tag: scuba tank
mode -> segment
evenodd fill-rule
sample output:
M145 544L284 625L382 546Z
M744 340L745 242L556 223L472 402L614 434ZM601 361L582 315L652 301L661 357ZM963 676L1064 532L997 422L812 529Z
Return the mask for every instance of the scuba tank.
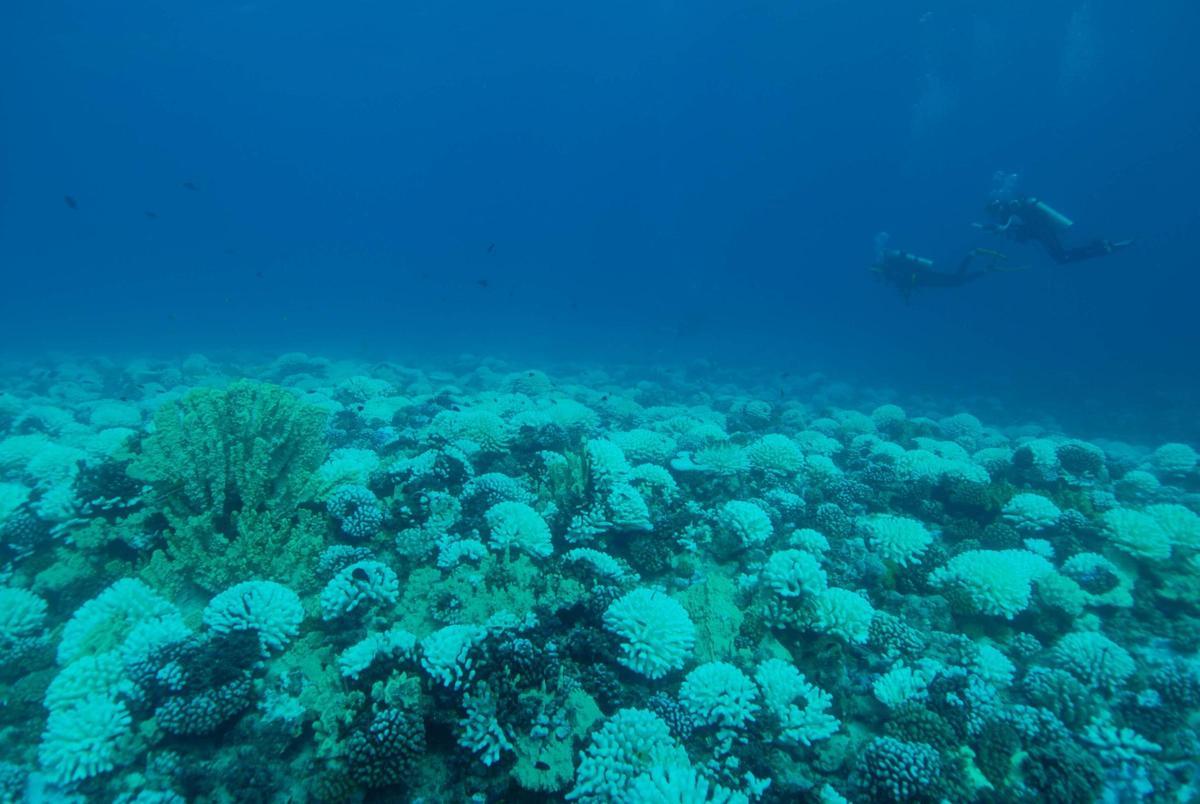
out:
M886 259L903 265L910 270L931 270L933 266L933 261L913 254L892 249L887 249L885 252Z
M1064 215L1038 199L1034 198L1030 198L1026 202L1027 207L1033 209L1052 225L1055 230L1059 231L1063 231L1073 226L1073 221Z

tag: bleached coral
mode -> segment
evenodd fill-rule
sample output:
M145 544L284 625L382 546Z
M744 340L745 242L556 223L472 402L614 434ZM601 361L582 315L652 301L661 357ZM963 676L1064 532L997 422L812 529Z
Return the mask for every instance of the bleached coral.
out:
M677 447L675 440L668 435L644 429L636 429L631 431L610 433L610 438L622 451L627 459L637 462L645 462L661 464L666 463L675 454Z
M1129 607L1133 605L1132 591L1133 585L1132 577L1108 558L1099 554L1086 552L1075 554L1063 562L1060 572L1077 583L1085 594L1085 605L1104 606Z
M1054 481L1059 477L1061 470L1061 465L1058 453L1057 443L1053 440L1048 438L1033 438L1025 441L1016 448L1013 459L1014 466L1027 473L1036 481L1047 483Z
M875 698L890 709L895 709L912 701L924 699L927 695L927 682L924 676L900 661L886 673L880 676L873 682L872 688Z
M234 586L215 596L204 610L204 624L219 634L249 629L258 633L264 655L283 650L291 639L297 635L304 613L299 597L289 588L271 581L249 581Z
M779 727L777 739L785 743L809 746L814 742L830 738L840 727L839 720L827 711L832 706L832 696L807 681L805 677L794 665L779 659L768 659L759 664L754 678L762 695L764 708L772 714Z
M438 544L438 551L437 564L440 569L451 569L465 561L477 563L487 555L487 550L485 545L477 539L451 539Z
M997 687L1008 687L1012 682L1016 673L1016 665L1002 652L992 645L986 644L979 644L972 664L972 668L976 674L990 684Z
M501 416L494 412L483 408L460 410L445 410L436 415L428 428L431 435L454 442L466 442L487 453L498 453L506 450L511 438L511 431Z
M632 469L623 452L618 445L607 439L589 439L586 445L586 449L591 473L599 484L604 488L611 488L612 484L626 479Z
M744 730L753 719L759 708L757 701L758 693L756 686L740 669L726 662L710 662L701 665L689 672L680 688L679 699L696 724L715 726L721 729Z
M1043 557L1024 550L971 550L956 555L944 566L931 573L930 580L934 585L946 589L957 589L965 594L976 611L985 614L1002 616L1009 619L1027 608L1030 603L1034 583L1043 576L1054 571L1053 565Z
M692 464L693 468L723 476L735 475L748 469L750 464L744 449L737 445L723 442L717 442L697 449L692 457ZM672 466L677 466L673 461Z
M867 640L870 624L875 610L864 596L843 588L831 587L816 597L813 606L816 627L820 630L837 635L850 642L861 643Z
M31 490L24 485L16 483L0 482L0 526L11 515L27 502L30 496Z
M877 429L882 430L892 430L903 424L908 416L902 407L891 403L880 405L873 410L870 416Z
M340 571L327 583L320 596L320 603L323 620L334 620L357 610L361 611L371 605L383 605L395 603L399 595L399 581L394 571L379 561L365 560L348 565Z
M132 720L124 704L104 695L90 695L72 706L51 711L38 753L42 767L51 778L61 784L76 782L110 771L126 758L125 754L130 742Z
M132 685L125 673L125 664L117 651L111 651L106 653L83 657L64 668L56 675L47 688L43 700L44 707L51 712L68 709L81 703L91 696L100 696L116 700L120 694L130 693Z
M986 484L991 480L986 470L967 459L948 458L925 449L908 450L896 462L897 471L902 479L912 482L935 485L947 480L980 485Z
M1004 520L1023 533L1037 533L1054 526L1061 516L1061 511L1054 503L1043 495L1030 493L1021 493L1013 496L1005 505L1002 512Z
M179 614L174 607L140 580L125 578L114 583L95 598L83 604L66 624L57 651L59 664L66 665L85 655L100 653L119 647L137 624L144 621Z
M762 581L779 596L789 598L805 595L811 596L823 593L827 586L827 578L818 558L803 550L789 549L773 553L762 570Z
M1200 515L1183 505L1175 503L1161 503L1147 506L1143 512L1152 518L1167 535L1173 546L1190 549L1200 549Z
M1195 470L1200 458L1195 450L1190 445L1179 443L1167 443L1158 447L1151 456L1151 462L1157 472L1166 477L1184 475Z
M321 490L313 496L323 497L339 486L350 484L364 487L369 481L373 473L379 470L381 463L379 456L372 450L349 448L344 448L333 451L317 469L312 482Z
M517 549L537 558L548 558L553 552L550 530L544 519L532 507L520 502L507 501L498 503L489 508L485 516L490 529L490 541L493 548L502 551Z
M381 657L392 659L411 657L415 652L416 638L411 634L398 626L381 633L373 633L341 652L336 660L341 674L345 678L355 679L377 659Z
M872 550L882 558L903 567L911 563L920 563L920 558L932 542L933 536L920 521L905 517L888 514L876 514L859 518L859 524L865 531Z
M613 557L600 551L588 548L575 548L564 554L564 560L568 562L581 562L590 566L599 576L612 581L620 581L626 578L627 573Z
M460 745L479 756L484 765L489 767L499 760L503 752L514 750L512 743L497 719L496 704L493 698L487 694L474 695L467 692L463 698L463 707L467 715L458 722L461 733L458 741Z
M947 437L961 443L974 444L983 435L983 426L979 419L973 415L965 412L961 412L941 419L939 425L943 434Z
M434 632L420 641L420 661L423 668L439 683L452 689L460 689L475 678L475 661L470 654L473 647L479 644L487 635L487 629L474 625L451 625Z
M619 529L635 531L639 530L648 531L653 529L649 509L644 499L637 489L628 483L620 482L614 484L610 490L606 499L609 520Z
M657 768L689 766L688 756L672 735L666 723L651 711L625 707L619 710L592 735L589 745L581 754L574 786L565 798L589 804L636 799L628 798L638 777Z
M1170 558L1172 550L1170 535L1153 515L1128 508L1117 508L1104 512L1103 521L1107 532L1114 546L1133 557L1153 561L1164 561Z
M47 602L37 595L25 589L17 587L0 587L0 658L5 655L5 646L21 640L37 637L43 629L47 610Z
M773 529L769 516L758 506L751 502L732 500L725 503L720 512L720 521L722 526L730 535L734 544L741 547L749 547L762 544L772 535Z
M1082 682L1100 690L1112 690L1121 686L1136 670L1135 662L1128 651L1099 632L1084 631L1065 634L1056 645L1053 652L1054 663L1073 674Z
M781 434L767 434L748 446L745 451L746 457L751 466L764 472L785 476L793 475L803 469L804 455L792 440Z
M690 765L654 766L635 779L630 794L626 800L639 802L639 804L748 804L750 799L742 791L731 790L711 781L699 773Z
M789 547L800 549L818 556L823 554L830 550L830 544L825 535L816 530L809 528L802 528L793 532L788 539Z
M1119 499L1136 503L1143 503L1153 501L1159 498L1162 492L1162 483L1156 475L1150 472L1142 470L1133 470L1124 474L1115 485L1115 490Z
M645 588L638 588L626 594L609 605L604 614L605 627L621 638L622 653L618 659L622 664L651 679L658 679L670 672L681 668L691 655L695 640L695 627L682 605L674 599L660 592Z
M802 431L793 437L794 441L806 455L819 455L830 456L840 453L844 448L840 441L824 433L812 429ZM833 429L837 429L837 423L832 421Z

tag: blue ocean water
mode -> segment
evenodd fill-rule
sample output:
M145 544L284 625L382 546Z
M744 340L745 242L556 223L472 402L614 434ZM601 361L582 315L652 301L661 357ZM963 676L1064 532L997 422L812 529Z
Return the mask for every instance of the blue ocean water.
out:
M982 2L628 3L239 2L102 4L49 0L0 8L0 521L6 533L5 606L43 611L6 637L19 672L4 681L16 715L2 720L4 796L236 798L196 782L199 767L250 749L269 745L276 756L248 785L265 797L522 800L517 796L692 801L705 784L763 801L983 797L980 772L1001 801L1068 795L1012 760L1066 743L1107 757L1071 776L1075 800L1194 795L1196 678L1194 636L1200 391L1196 231L1200 231L1199 5L1170 0L1139 7L1115 0ZM365 550L400 584L389 605L434 607L441 615L403 628L423 645L438 626L487 629L491 672L531 640L556 640L568 675L617 730L620 710L654 711L673 728L655 763L693 773L596 793L585 781L596 718L562 743L574 778L531 781L528 725L494 687L465 705L412 646L377 650L412 660L342 719L297 692L311 667L399 622L377 612L339 637L322 624L323 589L351 566L325 554L339 545ZM54 754L52 677L125 641L63 655L64 632L89 600L200 632L216 630L205 603L237 582L282 583L306 619L279 643L308 641L220 683L255 685L254 714L295 691L294 715L238 714L212 730L153 732L154 694L128 667L110 677L95 719L127 720L140 736L94 766L64 771ZM857 631L831 649L851 671L822 678L808 640L761 633L804 629L764 599L772 556L811 549L810 530L833 546L819 573L927 636L962 631L1016 665L1021 696L989 675L1008 705L1051 711L1064 734L998 719L980 734L890 730L869 690L896 657L860 648ZM720 577L746 626L736 649L682 660L657 690L629 660L603 662L567 639L614 639L597 612L644 587L681 598L691 582ZM776 738L684 713L702 694L695 668L724 663L761 694L759 721L786 720L747 679L788 652L797 668L831 688L842 742L816 759L782 737L781 757L759 765L720 740L756 746ZM542 563L541 527L552 533L554 562L570 549L598 549L621 563L548 624L545 601L471 607L448 558L443 591L426 577L452 542L496 585L531 583L528 565L510 566L512 542ZM1044 632L978 602L978 588L947 592L961 555L1021 550L1094 597L1137 583L1129 603L1062 603ZM977 229L1000 189L1008 197L1037 196L1072 219L1068 243L1133 239L1128 249L1061 266L1042 247ZM950 272L972 248L1003 251L1006 269L959 288L917 288L908 300L872 272L881 238ZM426 718L428 752L363 759L357 741L413 716L416 697L475 725ZM1058 645L1116 615L1111 640L1138 669L1075 670ZM880 550L873 515L919 522L925 571L941 569L943 586L905 570L912 552ZM947 771L905 792L870 775L898 756ZM556 473L611 461L639 480L574 488ZM275 528L256 556L206 565L194 555L198 527L215 556ZM333 572L297 577L261 556L291 546ZM294 434L295 399L328 415L319 447ZM982 758L996 743L1011 747L994 768L951 774L960 747ZM472 761L468 734L490 719L497 762ZM1191 715L1165 724L1143 711L1153 694ZM497 524L501 502L533 511L544 524ZM380 521L351 539L342 520L378 506ZM1033 667L1055 674L1056 704L1025 681ZM412 787L362 768L422 767ZM148 585L123 604L103 591L132 577ZM537 609L543 630L492 621L501 608L519 620ZM275 490L253 506L248 476L258 471ZM240 506L288 519L247 526ZM173 475L152 459L173 452L189 469ZM260 464L230 444L271 443ZM925 687L966 680L922 667ZM1021 558L1025 586L1050 571ZM1097 710L1072 722L1062 697ZM1122 738L1139 760L1108 761ZM672 548L648 544L643 531L670 534ZM225 456L217 476L201 441ZM177 661L201 664L207 642ZM954 666L943 645L925 657Z
M2 318L6 345L209 348L238 345L472 350L482 339L516 353L663 354L810 363L923 386L992 386L1072 412L1085 392L1103 410L1195 396L1195 187L1200 185L1194 58L1187 33L1198 29L1194 4L1168 2L1135 12L1118 2L806 4L802 7L638 4L569 9L536 2L504 7L230 3L191 8L129 2L117 9L52 1L5 10L0 254L8 277ZM1029 272L903 305L867 278L877 232L948 267L972 244L999 245L973 233L996 170L1020 173L1020 191L1042 197L1078 221L1076 236L1137 237L1137 247L1117 258L1057 271L1036 248L1010 249Z

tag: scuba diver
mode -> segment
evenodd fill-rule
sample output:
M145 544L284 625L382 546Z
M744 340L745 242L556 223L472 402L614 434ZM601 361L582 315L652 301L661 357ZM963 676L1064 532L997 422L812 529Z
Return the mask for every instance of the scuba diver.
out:
M963 286L992 273L1007 270L998 264L1007 257L1001 253L987 249L977 248L970 251L959 263L955 272L951 273L934 270L932 260L899 250L882 248L879 252L877 261L870 269L884 282L893 286L900 292L906 303L910 300L912 292L919 288L949 288ZM990 262L983 268L972 271L970 267L975 258L982 256L990 257Z
M1098 239L1080 246L1068 247L1062 243L1062 235L1074 222L1035 197L1022 197L1013 199L993 199L985 208L995 223L975 224L977 228L1004 236L1018 242L1038 241L1057 264L1068 264L1111 254L1132 244L1132 240L1113 241Z

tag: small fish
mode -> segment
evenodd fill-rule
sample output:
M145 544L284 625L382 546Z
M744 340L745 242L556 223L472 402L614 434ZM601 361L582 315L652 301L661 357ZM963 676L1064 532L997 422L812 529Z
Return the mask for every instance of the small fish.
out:
M196 184L190 181L182 182L182 187L191 191L198 192L199 188Z
M490 286L490 281L486 278L481 278L476 280L477 285L482 288L486 288Z
M260 279L264 278L264 274L262 270L257 270L255 273L256 278Z
M494 242L489 244L487 248L487 252L489 255L494 253L495 249L495 244Z
M146 211L144 214L147 219L154 220L158 219L159 217L158 213L151 211Z
M65 204L72 210L78 210L78 203L76 199L70 195L65 195L64 200Z

